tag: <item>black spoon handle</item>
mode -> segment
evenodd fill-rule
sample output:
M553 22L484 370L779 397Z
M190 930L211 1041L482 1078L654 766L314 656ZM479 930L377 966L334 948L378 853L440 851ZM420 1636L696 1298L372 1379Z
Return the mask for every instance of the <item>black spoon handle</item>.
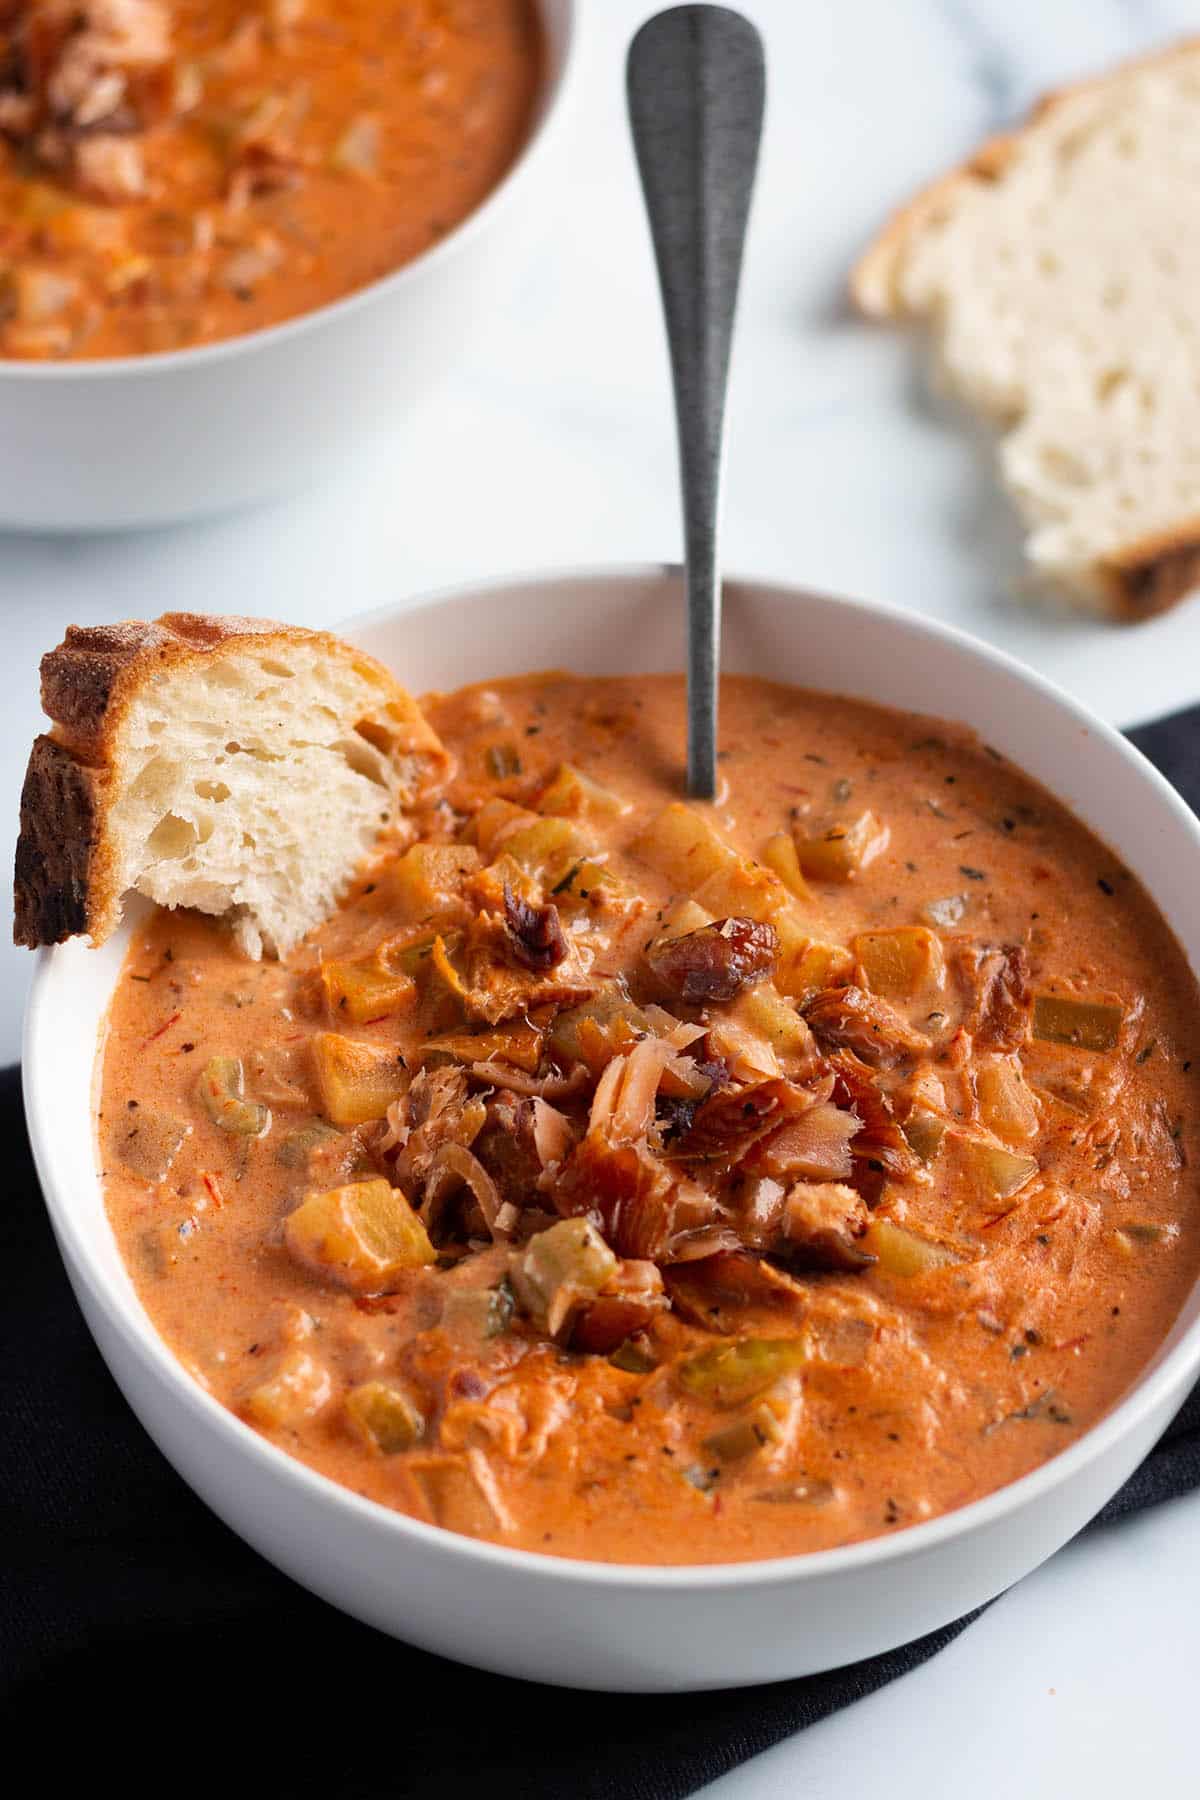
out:
M727 372L744 241L763 120L765 75L762 39L750 21L723 6L681 5L652 17L636 34L627 57L627 91L630 120L658 269L672 366L682 485L688 619L688 789L693 796L711 799L715 795L720 603L717 533Z

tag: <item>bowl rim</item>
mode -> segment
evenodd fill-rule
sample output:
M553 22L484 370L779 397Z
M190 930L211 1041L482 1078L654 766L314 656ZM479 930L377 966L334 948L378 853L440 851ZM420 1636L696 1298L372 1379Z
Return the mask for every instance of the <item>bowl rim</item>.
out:
M526 185L531 170L546 162L548 149L562 136L566 98L574 98L581 61L580 47L585 9L582 0L535 0L544 39L549 37L548 8L562 8L561 46L556 65L549 68L529 128L516 155L494 186L446 234L410 260L337 298L272 324L215 340L211 343L179 349L57 362L42 362L0 355L0 382L105 382L133 374L168 376L183 369L206 368L299 338L351 315L451 259L490 226L496 215L506 208L513 193Z
M137 1314L110 1291L97 1269L54 1166L64 1122L52 1099L53 1044L40 1052L42 997L59 946L39 949L26 1005L22 1052L22 1080L28 1131L45 1204L70 1273L137 1362L148 1368L193 1417L216 1432L233 1457L247 1456L267 1475L295 1484L313 1504L343 1509L367 1531L380 1531L428 1550L527 1578L651 1592L712 1592L809 1582L916 1560L1046 1500L1054 1490L1116 1449L1144 1420L1200 1374L1200 1316L1182 1330L1178 1342L1156 1356L1108 1411L1076 1441L1025 1475L936 1518L835 1548L731 1563L657 1564L594 1561L480 1541L413 1518L344 1487L259 1434L192 1379L140 1306ZM978 662L1025 684L1129 763L1200 849L1200 821L1169 782L1125 736L1051 680L1004 651L959 628L884 601L846 597L768 576L726 575L726 586L754 589L781 600L809 599L843 608L866 629L880 617L921 639L947 642ZM349 616L330 627L353 639L369 627L477 600L497 591L587 582L618 589L635 582L678 580L679 564L665 562L570 565L459 582Z

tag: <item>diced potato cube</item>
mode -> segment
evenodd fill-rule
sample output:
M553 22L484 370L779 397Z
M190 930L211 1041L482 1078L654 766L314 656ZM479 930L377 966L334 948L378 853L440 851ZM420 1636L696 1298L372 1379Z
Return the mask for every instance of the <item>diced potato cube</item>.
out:
M762 1394L784 1376L804 1366L809 1360L808 1344L804 1338L767 1339L763 1338L745 1338L705 1350L684 1360L676 1369L676 1378L685 1391L709 1403L724 1407L739 1405Z
M843 946L809 938L798 948L782 952L775 971L775 985L786 995L800 998L826 987L848 983L853 973L854 955Z
M788 832L778 832L768 838L761 852L761 861L778 876L794 897L803 902L811 902L813 895L801 869L794 839Z
M382 1177L307 1195L303 1203L284 1220L284 1239L291 1256L308 1268L353 1290L377 1290L401 1270L433 1264L437 1257L424 1226L403 1194Z
M815 879L844 882L854 879L884 850L889 840L889 828L868 809L851 822L839 822L810 837L795 834L796 850L802 873Z
M1110 1051L1118 1045L1124 1018L1123 1008L1118 1004L1081 1001L1060 995L1040 994L1034 1000L1033 1035L1036 1039L1072 1046L1092 1051Z
M1009 1143L1025 1143L1036 1136L1040 1124L1036 1101L1017 1064L1005 1058L998 1057L981 1063L976 1073L976 1090L981 1118L989 1130Z
M305 1350L293 1349L281 1359L272 1375L248 1391L241 1399L240 1410L254 1423L266 1429L295 1429L320 1410L329 1400L332 1390L331 1378L325 1367Z
M959 1254L948 1246L923 1237L888 1219L875 1217L858 1241L861 1248L875 1256L880 1268L890 1274L903 1278L914 1277L961 1261Z
M347 1420L354 1432L370 1448L384 1455L393 1455L411 1448L420 1438L424 1429L424 1421L420 1412L404 1392L391 1384L376 1380L362 1383L353 1388L346 1397L345 1410Z
M321 965L321 982L332 1016L360 1024L411 1009L417 1001L417 985L413 976L402 969L387 967L383 947L372 957L351 961L332 961Z
M565 875L570 868L595 847L592 840L572 819L547 817L535 819L534 823L520 828L505 836L503 843L504 854L512 859L526 872L537 875L548 884L553 884Z
M746 917L778 927L778 921L793 914L794 902L781 880L774 873L749 859L738 858L724 868L717 870L694 889L693 898L714 917ZM802 937L807 935L801 919L795 914L796 935Z
M563 763L541 797L537 808L544 814L589 819L611 819L619 817L631 810L630 804L610 789L597 782L570 763Z
M765 1036L777 1054L784 1056L806 1054L812 1047L811 1032L793 1004L783 998L773 984L764 982L745 992L736 1003L734 1016Z
M556 1338L564 1335L578 1308L600 1293L618 1270L618 1258L588 1219L581 1216L565 1219L532 1237L522 1250L513 1254L509 1274L518 1302L540 1328Z
M665 912L657 935L660 940L685 936L713 922L713 916L691 898L683 898L674 902Z
M407 1074L398 1052L354 1041L332 1032L316 1034L313 1040L313 1055L322 1111L332 1123L342 1126L352 1126L384 1117L388 1107L405 1090Z
M853 948L862 972L864 985L872 992L888 999L904 1002L939 995L945 983L945 961L940 939L926 927L900 927L892 929L860 933L853 940Z
M663 876L680 892L691 892L717 871L738 861L736 853L700 814L682 803L675 802L668 805L631 845L631 852Z
M396 909L408 922L415 923L445 911L459 895L466 878L480 866L480 852L472 845L418 843L411 846L388 870L385 878L389 895Z
M604 865L585 859L573 864L553 887L551 897L559 902L572 901L582 904L592 902L599 904L606 900L615 901L629 898L631 890Z
M507 835L519 828L525 828L537 821L537 813L497 796L486 801L476 815L472 826L475 842L483 859L487 861L493 860Z

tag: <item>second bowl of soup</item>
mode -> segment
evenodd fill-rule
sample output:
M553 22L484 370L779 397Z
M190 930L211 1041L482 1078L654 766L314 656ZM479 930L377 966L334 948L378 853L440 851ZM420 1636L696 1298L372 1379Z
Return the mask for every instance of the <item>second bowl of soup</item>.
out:
M308 4L191 6L182 0L139 0L116 16L85 5L48 38L45 9L16 7L7 77L0 78L0 203L9 222L0 335L0 523L57 529L149 523L235 504L293 486L345 447L398 415L451 366L476 321L516 273L550 200L559 160L553 145L575 28L572 0L475 0L463 5Z

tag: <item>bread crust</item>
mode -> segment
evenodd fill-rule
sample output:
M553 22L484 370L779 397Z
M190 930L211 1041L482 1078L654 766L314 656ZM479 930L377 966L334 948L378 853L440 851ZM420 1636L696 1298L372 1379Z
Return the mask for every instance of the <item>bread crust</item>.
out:
M865 316L880 319L902 316L896 285L897 268L904 249L916 233L937 217L959 192L969 185L995 182L1005 173L1024 137L1045 118L1079 95L1103 89L1113 81L1134 72L1162 66L1200 50L1200 36L1188 36L1161 49L1127 59L1109 69L1048 91L1033 103L1022 125L984 140L963 163L924 186L899 208L895 209L852 268L849 285L852 301Z
M115 859L104 828L117 774L113 766L122 723L133 698L153 676L199 663L234 646L270 654L295 645L324 646L333 659L351 658L362 676L378 682L382 702L409 701L384 665L330 634L255 618L174 613L153 622L125 621L105 626L68 627L62 643L41 660L41 699L53 732L35 739L24 780L14 875L14 943L33 948L85 933L99 944L119 922L122 895L116 891Z
M898 270L908 245L928 225L938 220L967 186L1000 180L1029 131L1076 96L1100 90L1132 72L1160 67L1200 51L1200 36L1190 36L1148 54L1128 59L1108 70L1052 90L1035 101L1022 125L984 141L964 163L925 186L891 216L851 270L850 297L860 312L874 319L895 319L905 314L898 290ZM1089 594L1097 609L1118 621L1133 623L1158 615L1200 585L1200 520L1192 519L1133 541L1105 555L1092 567Z
M1132 623L1151 618L1167 610L1200 585L1200 519L1191 519L1169 529L1140 538L1106 556L1095 570L1107 610L1117 619Z
M34 742L25 774L20 805L20 831L16 850L14 890L14 943L32 948L89 931L103 882L96 864L102 774L77 761L70 752L48 735L40 735Z

